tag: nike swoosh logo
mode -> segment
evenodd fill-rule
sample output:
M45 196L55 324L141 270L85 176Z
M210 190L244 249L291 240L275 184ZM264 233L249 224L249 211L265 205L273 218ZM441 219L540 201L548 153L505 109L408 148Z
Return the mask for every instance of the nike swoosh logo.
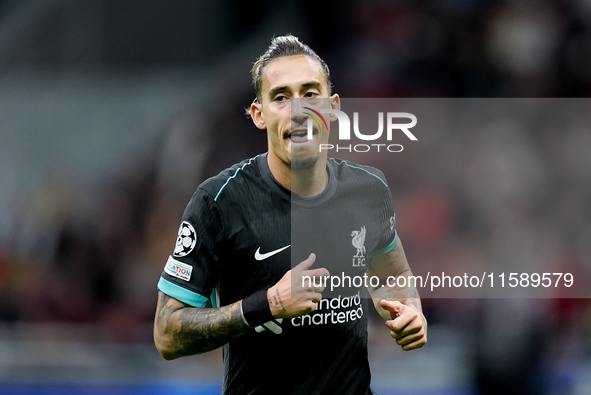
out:
M266 259L290 247L290 244L286 246L278 249L267 253L260 253L260 247L256 250L255 254L255 258L257 261L261 261Z

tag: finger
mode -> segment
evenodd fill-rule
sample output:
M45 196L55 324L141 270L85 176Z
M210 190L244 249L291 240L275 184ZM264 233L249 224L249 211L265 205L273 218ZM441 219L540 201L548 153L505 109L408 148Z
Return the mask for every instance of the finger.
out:
M419 317L411 315L405 314L400 316L395 319L386 321L386 325L393 331L397 333L402 336L420 331L423 327L424 323Z
M396 343L401 346L404 346L417 341L423 338L424 336L424 331L420 331L415 333L395 338L396 339Z
M403 346L402 347L402 348L404 351L408 351L420 348L424 346L427 342L426 338L424 337L420 339L410 343Z
M325 289L326 288L323 284L317 283L313 283L308 289L307 287L307 291L321 294Z
M423 322L416 317L409 317L404 315L392 320L386 321L386 325L400 336L404 336L415 333L419 332L423 327Z
M423 327L423 322L420 318L416 311L410 309L406 309L403 313L391 320L386 321L387 326L392 330L403 335L409 333L413 333Z
M314 264L316 257L315 253L311 253L307 258L294 267L293 266L292 272L297 272L305 270L307 270Z
M391 330L391 334L393 338L398 339L404 338L404 337L418 333L420 330L420 328L408 329L408 327L406 327L402 329L395 329L390 325L388 325L389 329Z
M411 332L407 332L406 330L409 323L406 323L402 321L392 320L388 320L390 321L386 321L386 326L390 329L392 333L392 337L397 338L407 335L407 334Z
M318 303L320 299L316 300L318 301L310 300L308 300L303 307L304 307L304 314L306 313L310 313L316 311L318 307Z
M381 300L380 301L380 306L391 313L392 314L392 318L395 318L401 315L406 306L401 303L402 302L396 301L391 301L383 299Z
M312 292L310 298L312 302L317 303L322 299L322 294L318 292Z
M330 275L329 271L325 268L316 268L318 269L313 269L300 272L302 276L306 276L317 279L316 280L318 284L321 277L324 283L324 277L326 277L330 276Z

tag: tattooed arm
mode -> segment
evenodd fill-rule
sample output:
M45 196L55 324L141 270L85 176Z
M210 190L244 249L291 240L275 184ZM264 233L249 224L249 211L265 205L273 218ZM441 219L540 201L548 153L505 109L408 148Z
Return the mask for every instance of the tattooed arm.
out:
M156 347L163 357L168 360L209 351L218 348L233 338L246 333L251 330L243 321L240 310L240 302L218 308L195 308L187 305L159 291L154 328L154 338Z
M235 337L245 334L251 330L242 317L241 308L241 301L218 308L195 308L187 305L159 291L154 328L154 339L156 347L165 359L171 359L206 352L220 347ZM267 290L267 298L271 315L277 318L289 318L309 313L316 309L316 304L321 298L323 287L311 289L300 287L302 277L319 277L328 276L329 272L324 268L310 269L317 257L311 253L309 257L290 270L272 287Z
M386 325L391 331L392 336L405 351L419 348L425 345L427 341L427 322L422 312L421 302L418 291L409 277L413 274L408 264L401 241L399 239L396 247L390 252L372 259L368 267L368 276L376 276L380 278L383 286L378 288L369 287L370 293L377 311L386 321ZM405 281L391 281L400 277L406 277ZM401 288L398 284L406 285ZM388 277L392 280L387 282Z
M384 299L394 301L398 301L404 305L408 305L422 312L420 297L416 288L408 285L413 285L412 281L407 281L412 272L407 261L401 241L399 239L394 249L388 253L377 257L373 257L368 268L368 276L375 276L381 279L382 288L369 288L375 306L379 314L386 319L390 319L390 312L383 309L380 305L380 300ZM406 277L406 280L401 280L395 281L400 277ZM400 288L397 284L407 285ZM387 282L388 278L392 279Z

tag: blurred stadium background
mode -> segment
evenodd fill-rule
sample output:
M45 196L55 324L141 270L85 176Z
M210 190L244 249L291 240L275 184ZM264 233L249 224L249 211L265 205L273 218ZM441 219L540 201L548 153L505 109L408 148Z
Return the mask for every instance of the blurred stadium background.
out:
M253 60L265 50L272 36L291 32L313 47L330 65L336 90L343 97L398 97L587 98L591 92L591 2L584 0L474 0L392 1L372 0L314 1L81 0L0 0L0 394L157 394L220 393L221 352L167 362L161 359L152 343L152 322L156 299L156 283L173 244L182 210L198 182L227 166L266 149L266 139L242 113L253 97L248 73ZM444 261L466 265L485 256L534 262L542 256L566 269L589 275L591 250L591 134L588 123L566 130L548 120L547 128L501 132L499 139L477 130L471 139L450 135L446 150L421 140L423 157L407 156L403 166L386 166L398 210L398 223L411 264ZM381 394L591 394L591 303L586 299L426 299L423 304L430 323L430 344L422 351L407 353L397 350L377 321L371 328L371 353L376 391ZM494 187L502 183L502 196Z

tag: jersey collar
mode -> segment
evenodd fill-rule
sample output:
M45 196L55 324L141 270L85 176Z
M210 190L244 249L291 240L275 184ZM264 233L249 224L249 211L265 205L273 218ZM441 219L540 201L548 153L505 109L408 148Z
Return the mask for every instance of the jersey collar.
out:
M307 208L318 207L328 202L332 197L336 191L337 186L336 171L334 161L329 157L327 163L327 168L329 180L326 189L318 195L313 197L303 197L291 192L291 191L281 185L273 176L269 168L267 160L267 153L266 153L258 157L258 168L264 180L269 186L273 192L279 195L283 198L287 200L293 205Z

